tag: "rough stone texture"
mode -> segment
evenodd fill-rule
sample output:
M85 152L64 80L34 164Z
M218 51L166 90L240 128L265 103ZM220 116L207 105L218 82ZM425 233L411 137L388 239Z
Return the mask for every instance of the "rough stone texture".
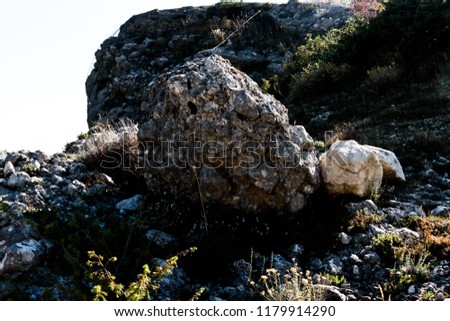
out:
M173 248L178 244L178 240L173 236L162 231L153 229L148 231L145 235L146 237L149 241L152 247L155 247L159 249L164 249Z
M405 182L406 180L402 167L396 156L393 152L381 148L368 145L363 146L371 151L376 154L382 166L383 172L383 180L394 182Z
M394 182L406 182L402 167L396 156L393 152L380 148L368 145L360 145L356 141L350 140L348 141L338 141L333 144L328 151L320 156L320 163L321 173L326 190L332 194L351 194L362 197L366 197L377 192L380 187L383 180Z
M0 299L55 300L79 300L79 279L66 274L62 275L54 263L67 263L63 257L53 255L61 249L58 243L52 245L30 224L25 223L24 217L33 220L38 214L26 214L29 210L51 207L60 220L80 211L90 218L110 218L109 224L126 221L132 224L143 222L144 230L135 228L133 233L139 238L144 250L133 248L140 256L153 257L152 261L156 267L165 263L156 257L167 258L193 245L190 236L194 229L179 230L173 227L166 228L167 213L176 211L184 214L176 217L180 224L188 226L194 223L188 221L185 204L175 205L170 196L168 201L145 199L142 209L144 214L135 222L135 212L129 212L125 216L115 205L133 195L122 191L119 183L103 173L95 172L64 154L57 154L50 157L30 152L19 152L5 155L19 173L25 165L37 159L42 167L33 174L37 185L29 184L21 191L0 186L0 261L2 266L0 274ZM270 265L283 272L292 266L291 258L297 258L303 271L309 270L317 287L323 287L324 300L381 300L377 286L391 281L388 271L393 268L392 262L387 262L371 241L376 233L391 233L399 235L407 245L423 241L423 234L418 230L412 230L399 226L398 222L408 216L425 216L422 208L410 203L390 201L387 208L367 200L345 206L350 218L360 211L366 214L379 214L383 222L370 224L364 229L345 226L337 227L337 239L328 249L326 253L311 252L311 246L300 238L291 239L293 243L283 242L279 252L266 257L254 251L252 258L252 264L248 263L249 254L245 253L236 260L233 254L232 261L225 261L220 264L231 271L220 271L220 281L209 279L205 285L203 273L196 274L190 265L196 254L180 261L184 269L175 269L172 274L165 277L155 299L164 300L188 299L201 287L207 288L203 298L213 300L255 300L255 293L248 288L249 272L253 270L252 278ZM450 275L448 258L439 257L429 261L432 283L415 282L416 293L407 293L407 287L394 300L418 300L422 291L432 291L437 299L440 293L449 293L448 279ZM224 237L225 246L230 246L229 241L241 234L263 249L259 232L257 238L250 228L258 221L262 224L266 216L241 215L241 219L229 217L224 221L238 221L242 226L239 231L223 222L223 217L215 223L209 210L209 235L216 241L218 228L212 225L218 224L227 232ZM270 217L272 234L266 234L271 246L281 238L276 224L284 221L292 227L280 231L294 231L298 226L291 223L308 217L302 215L288 220ZM338 287L331 286L331 282L318 281L318 276L326 272L344 276L349 284L343 284ZM54 175L59 175L66 184L55 185L53 181ZM226 248L217 246L219 260ZM67 193L67 189L73 185L73 193ZM446 210L442 208L433 212L438 214ZM202 266L210 263L201 261ZM239 249L229 247L233 252ZM311 255L310 261L303 261ZM226 280L221 279L223 275L227 275ZM5 178L0 172L0 180ZM261 184L268 189L270 185ZM205 242L198 249L204 248Z
M381 185L383 172L381 163L375 153L371 152L363 146L359 145L356 141L351 140L349 141L338 141L332 144L329 150L320 156L320 167L325 189L332 194L351 194L363 197L370 196L372 193L377 192Z
M212 6L195 8L191 7L169 10L155 10L134 16L121 26L119 34L105 40L96 54L96 63L86 83L86 88L88 99L88 121L91 126L96 120L116 120L127 117L138 122L142 116L139 107L144 96L143 89L159 74L188 59L202 50L214 48L235 30L238 25L255 15L249 23L226 42L216 49L216 53L230 60L234 66L242 70L259 82L283 71L283 63L296 49L307 33L321 32L342 26L351 15L351 10L345 7L326 4L313 6L301 3L274 4L245 3L237 6L223 6L219 4Z
M438 216L446 218L450 216L450 209L449 207L441 206L437 206L437 207L433 209L430 213L431 215Z
M0 223L0 275L9 273L22 272L26 271L38 264L46 252L47 246L47 241L39 240L34 239L32 235L37 231L29 225L21 221L11 221L7 214L6 218L2 218L2 223L7 223L4 225Z
M139 194L136 195L132 197L121 201L115 205L115 208L121 211L136 211L140 209L143 203L143 196Z
M5 165L3 171L5 177L8 177L15 174L16 172L13 164L12 163L8 161Z
M288 122L287 109L270 95L263 94L257 84L246 75L230 65L228 61L217 55L202 58L197 58L159 77L146 88L147 99L141 104L147 120L141 125L138 136L142 145L146 147L144 172L149 189L158 192L166 189L173 194L187 193L197 198L201 195L204 201L221 204L252 212L274 209L295 212L303 208L309 194L313 193L319 183L318 162L313 150L313 140L302 126L291 126Z
M45 243L37 241L33 239L29 239L14 244L7 248L2 250L0 254L3 256L0 262L0 275L2 274L14 272L23 272L28 270L38 264L40 259L42 258L46 251Z
M25 172L19 172L12 174L6 181L6 187L14 189L21 190L23 189L30 183L31 179L29 175Z

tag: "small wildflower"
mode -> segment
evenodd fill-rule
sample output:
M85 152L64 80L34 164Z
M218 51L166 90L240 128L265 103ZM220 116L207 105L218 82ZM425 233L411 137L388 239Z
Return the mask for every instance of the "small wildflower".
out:
M277 270L273 268L269 269L267 269L266 272L268 274L272 273L275 274L277 273Z
M309 284L308 280L303 278L301 281L301 283L304 285L302 286L307 286Z
M267 282L268 277L264 275L262 275L261 278L263 281L263 282Z

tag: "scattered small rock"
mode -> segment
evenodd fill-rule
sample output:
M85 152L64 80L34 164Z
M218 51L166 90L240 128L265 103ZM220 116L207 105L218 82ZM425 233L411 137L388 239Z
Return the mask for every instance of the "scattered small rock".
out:
M166 249L175 247L178 243L178 240L173 236L166 233L162 231L156 230L150 230L145 234L146 238L150 241L151 245L156 247L160 249Z
M128 199L123 200L116 204L115 208L121 211L131 211L129 212L137 211L140 209L143 203L143 196L139 194L136 195Z

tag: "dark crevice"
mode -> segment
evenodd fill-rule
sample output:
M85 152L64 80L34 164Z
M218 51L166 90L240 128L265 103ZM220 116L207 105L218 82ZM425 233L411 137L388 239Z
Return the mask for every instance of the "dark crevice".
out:
M189 101L188 104L188 106L191 112L192 115L193 113L193 115L197 114L197 107L193 102Z

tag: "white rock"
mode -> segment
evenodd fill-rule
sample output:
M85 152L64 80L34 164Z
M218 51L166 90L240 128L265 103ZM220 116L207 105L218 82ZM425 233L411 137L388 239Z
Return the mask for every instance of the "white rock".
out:
M449 217L450 213L450 209L449 207L441 206L437 206L437 207L433 209L430 213L431 215L436 216L445 217L445 218Z
M417 232L407 228L403 227L404 228L397 229L396 228L395 233L399 235L403 239L406 241L412 241L420 239L420 234Z
M400 182L405 182L406 180L402 167L396 155L392 151L386 150L381 148L368 145L362 145L366 148L376 154L382 166L383 172L383 179L387 181Z
M44 179L41 177L32 176L30 181L32 185L36 186L37 185L43 185L44 183Z
M331 194L352 194L361 197L366 197L378 191L381 185L383 172L381 164L376 154L353 140L347 141L338 141L332 144L329 150L320 156L320 168L325 189Z
M14 166L11 162L7 161L4 167L3 173L4 171L4 177L8 177L15 174L16 173L15 170Z
M357 263L362 263L362 260L358 257L359 256L355 254L351 254L350 257L350 261L356 264Z
M52 183L56 185L64 185L65 181L64 180L61 176L57 175L53 175L52 178Z
M396 156L393 152L380 148L368 145L360 145L356 141L351 140L347 141L338 141L333 144L327 152L321 155L320 160L320 167L325 189L332 194L351 194L363 197L376 193L381 185L382 179L389 181L402 182L406 180L402 167Z
M364 255L364 260L369 263L372 264L378 263L381 260L379 256L376 252L370 252Z
M33 239L29 239L18 243L13 244L6 252L0 262L0 275L4 273L13 272L22 272L28 270L37 264L40 258L44 255L46 250L45 246L39 242Z
M41 166L40 162L36 160L32 160L30 163L37 169L35 170L40 170Z
M347 245L351 243L352 239L352 237L347 234L343 232L342 232L338 234L338 237L340 241L343 245Z
M10 176L6 182L6 186L13 189L20 190L25 188L31 181L31 179L29 175L25 172L18 172Z

